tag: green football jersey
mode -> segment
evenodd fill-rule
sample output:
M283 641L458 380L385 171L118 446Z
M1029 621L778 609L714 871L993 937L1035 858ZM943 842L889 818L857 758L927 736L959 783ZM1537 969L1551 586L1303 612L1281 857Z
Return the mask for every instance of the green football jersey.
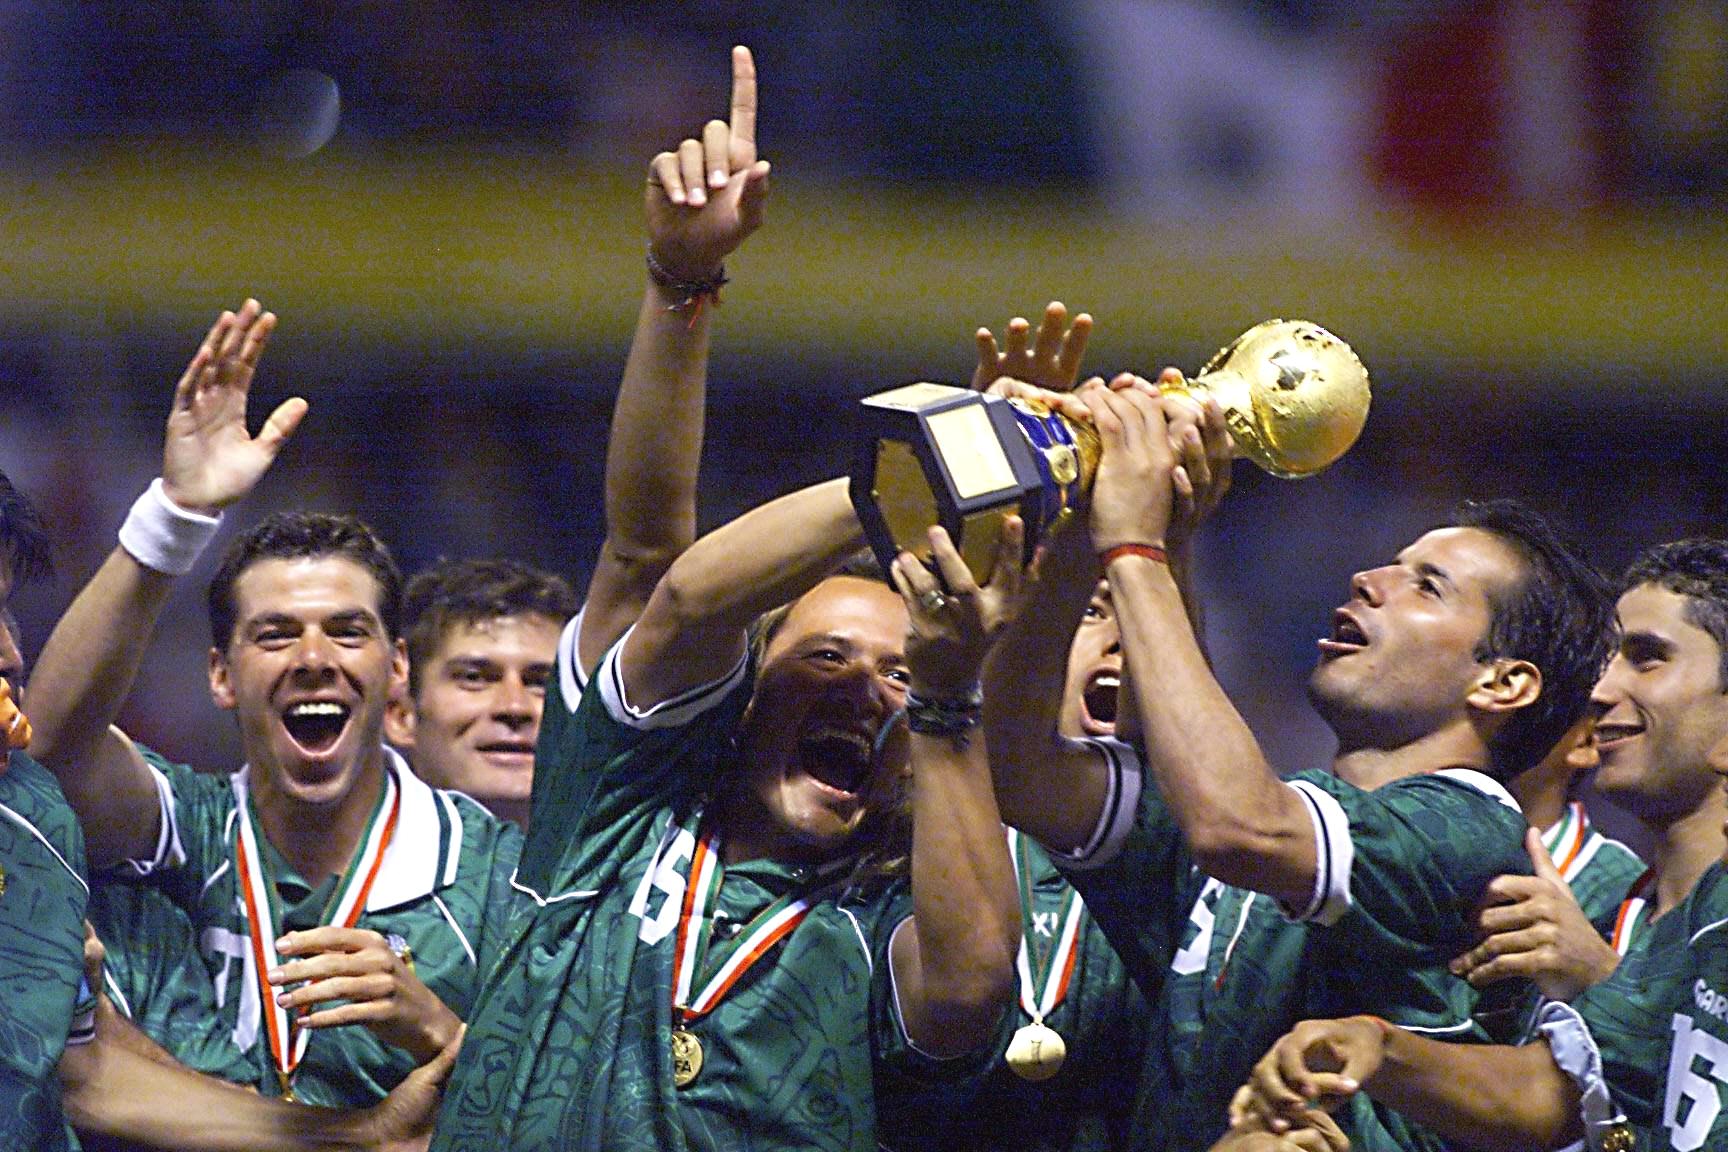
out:
M1611 936L1621 903L1648 867L1628 845L1605 836L1593 825L1582 802L1573 799L1559 821L1543 832L1544 844L1585 914L1605 938Z
M460 1018L470 1015L482 975L503 946L510 899L510 879L521 849L521 832L460 794L432 789L416 778L394 751L386 749L401 801L397 821L356 926L401 938L412 950L417 976ZM248 768L228 777L201 774L146 751L158 788L162 812L157 848L151 858L125 862L103 884L143 885L161 894L190 920L215 1007L203 1034L196 1027L153 1030L162 1013L153 1006L139 1019L151 1037L183 1061L196 1064L227 1043L244 1058L233 1069L267 1094L280 1094L281 1084L263 1021L263 1005L244 892L236 873L236 841L246 805ZM360 1025L312 1031L292 1084L296 1098L311 1105L362 1106L378 1101L415 1067L413 1058ZM103 939L138 999L147 1005L169 1002L186 989L174 986L185 970L150 955L159 944L149 933L180 931L147 909L129 925L144 931ZM291 905L297 877L277 874L277 901ZM170 984L152 984L151 975L162 975Z
M1040 845L1010 829L1010 846L1022 895L1022 940L1016 1010L1010 1014L981 1076L956 1085L940 1085L937 1091L910 1089L908 1098L883 1092L880 1120L883 1147L899 1152L921 1149L968 1152L1103 1152L1126 1147L1133 1124L1151 1011L1082 901ZM1067 1052L1058 1072L1043 1082L1025 1079L1008 1066L1006 1051L1016 1031L1033 1023L1035 1013L1061 1037Z
M94 1002L83 979L83 928L87 899L83 838L76 818L52 775L24 754L12 751L0 780L0 1148L30 1152L66 1149L71 1139L62 1114L57 1066L70 1035L89 1039Z
M1609 978L1581 995L1572 1004L1588 1025L1602 1056L1602 1068L1615 1100L1648 1148L1681 1152L1728 1147L1728 1113L1724 1109L1724 1087L1728 1085L1728 872L1720 862L1711 865L1681 904L1637 932L1618 968Z
M1114 745L1111 798L1092 844L1058 862L1084 898L1154 1008L1154 1052L1147 1062L1145 1147L1204 1149L1222 1133L1229 1099L1270 1045L1300 1020L1370 1013L1419 1032L1449 1039L1487 1039L1473 1015L1489 997L1507 1014L1525 993L1523 982L1506 982L1482 997L1447 970L1448 961L1476 943L1475 909L1486 883L1504 873L1529 873L1521 811L1503 787L1479 771L1449 770L1406 778L1367 792L1324 772L1302 772L1288 782L1310 809L1319 853L1315 886L1305 906L1287 909L1263 894L1219 883L1199 873L1153 780L1143 780L1130 748ZM1343 1121L1356 1149L1441 1148L1438 1139L1359 1095Z
M767 947L708 1012L685 1027L701 1046L701 1068L683 1088L675 1085L673 1002L680 930L693 866L710 859L701 830L701 806L714 780L731 766L732 740L753 687L744 662L720 681L643 712L628 706L613 647L573 710L574 627L560 641L558 689L547 700L537 752L531 829L516 883L521 894L511 948L486 983L448 1087L432 1145L441 1152L542 1152L566 1149L805 1149L874 1152L876 1141L872 1060L916 1064L894 1010L886 956L892 931L911 910L903 884L839 890L821 871L760 859L723 868L714 914L689 918L699 964L754 934L758 912L795 892L812 896L808 912L787 935ZM695 888L712 893L711 873L701 870Z

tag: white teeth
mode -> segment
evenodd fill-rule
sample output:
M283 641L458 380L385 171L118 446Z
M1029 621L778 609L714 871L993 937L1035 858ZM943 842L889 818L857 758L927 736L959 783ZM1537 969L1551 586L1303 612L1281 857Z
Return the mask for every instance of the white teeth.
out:
M1093 681L1094 685L1100 688L1113 690L1120 688L1120 679L1116 674L1104 673L1095 677Z
M333 716L338 717L346 715L347 709L342 705L332 702L307 702L292 706L288 711L289 715L300 717L323 716Z
M839 728L824 727L812 731L806 739L813 741L832 739L847 743L863 754L868 754L871 750L870 742L857 732Z

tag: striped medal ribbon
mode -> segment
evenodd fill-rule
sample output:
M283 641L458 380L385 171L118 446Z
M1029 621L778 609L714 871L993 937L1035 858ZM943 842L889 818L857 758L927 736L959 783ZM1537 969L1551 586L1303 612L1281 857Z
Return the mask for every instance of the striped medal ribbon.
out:
M1637 931L1647 919L1649 898L1654 889L1656 876L1654 868L1649 868L1635 883L1622 903L1618 912L1610 942L1619 956L1625 956Z
M1086 907L1072 887L1066 889L1058 915L1058 928L1052 948L1034 950L1029 943L1034 921L1031 904L1034 885L1017 830L1008 829L1008 845L1015 872L1022 917L1022 937L1016 961L1020 1006L1032 1021L1017 1030L1004 1056L1011 1070L1023 1079L1040 1082L1057 1074L1066 1058L1066 1041L1043 1021L1065 998L1078 954L1079 930Z
M834 886L829 884L786 893L757 914L729 943L713 948L714 912L723 878L719 833L703 828L694 852L677 928L672 977L674 1026L671 1038L674 1084L681 1089L691 1084L700 1073L703 1060L702 1044L689 1026L713 1010L748 969L796 929L810 911ZM846 862L842 861L817 870L818 883Z
M246 909L251 950L269 1046L284 1098L294 1100L292 1081L310 1040L310 1030L296 1027L287 1010L276 1002L279 991L267 983L267 973L281 964L275 945L282 934L276 889L265 857L260 851L261 836L256 810L248 787L235 848L235 867ZM321 919L320 926L353 927L359 919L397 825L401 801L394 771L387 766L382 790L355 853Z
M1561 819L1545 838L1545 847L1557 870L1569 884L1574 878L1570 871L1590 834L1590 825L1582 801L1569 802Z

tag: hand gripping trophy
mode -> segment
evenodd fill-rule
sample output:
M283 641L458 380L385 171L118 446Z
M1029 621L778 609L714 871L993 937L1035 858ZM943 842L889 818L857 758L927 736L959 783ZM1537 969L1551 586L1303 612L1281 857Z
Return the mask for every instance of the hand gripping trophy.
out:
M916 383L866 397L862 402L864 429L851 477L850 496L874 552L886 568L902 549L923 553L929 526L944 525L979 582L987 580L1004 516L1017 513L1025 522L1028 557L1043 533L1084 498L1101 454L1095 429L1065 418L1032 400L998 398L948 384ZM1281 478L1303 478L1321 471L1348 450L1364 426L1371 398L1367 372L1349 346L1324 328L1306 321L1267 320L1249 329L1212 357L1195 379L1161 387L1163 392L1217 397L1233 436L1236 455Z

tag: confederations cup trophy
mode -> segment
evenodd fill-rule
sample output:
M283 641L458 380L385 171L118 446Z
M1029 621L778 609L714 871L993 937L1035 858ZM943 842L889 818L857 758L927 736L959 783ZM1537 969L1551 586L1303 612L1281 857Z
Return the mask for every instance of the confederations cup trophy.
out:
M1028 560L1041 535L1081 504L1101 455L1097 432L1089 425L1070 421L1035 401L999 398L952 385L916 383L868 396L862 402L863 425L850 482L850 495L872 549L886 569L901 550L928 555L927 530L938 523L947 529L971 572L981 583L988 579L1006 514L1022 516ZM1281 479L1311 476L1332 463L1354 443L1366 420L1371 395L1366 371L1347 343L1311 322L1271 320L1255 325L1218 352L1194 379L1160 387L1163 393L1218 398L1234 441L1235 453Z

